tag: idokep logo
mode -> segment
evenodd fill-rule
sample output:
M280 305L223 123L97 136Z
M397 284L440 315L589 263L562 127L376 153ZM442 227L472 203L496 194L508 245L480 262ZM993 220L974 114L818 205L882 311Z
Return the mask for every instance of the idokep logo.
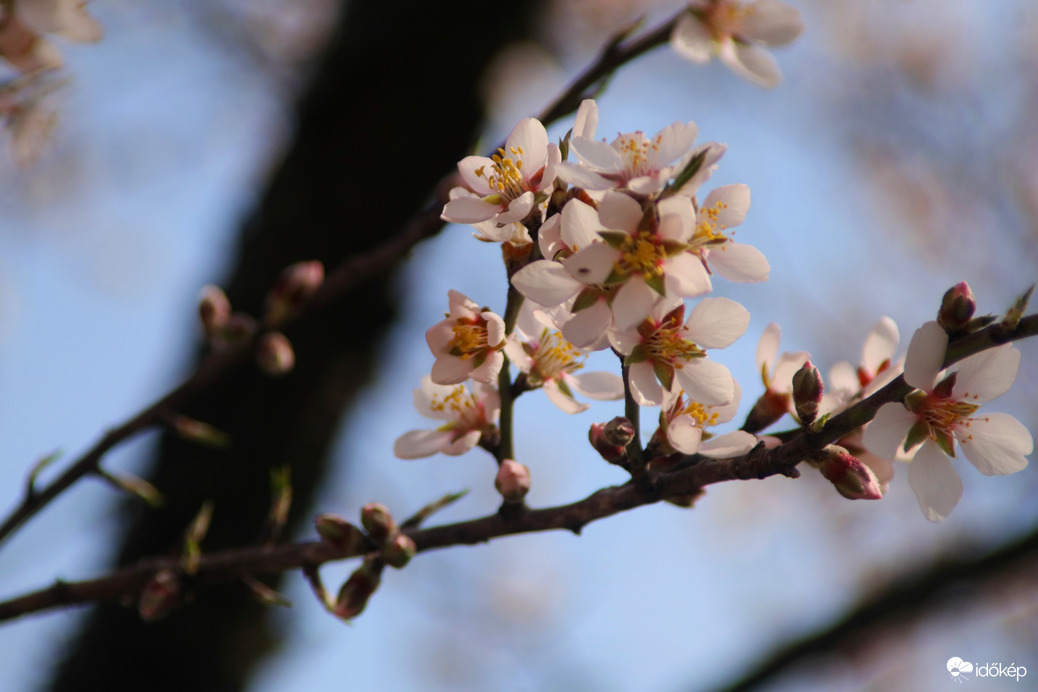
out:
M968 674L973 673L976 678L1014 678L1018 682L1028 674L1025 666L1016 666L1014 662L1007 666L1001 663L974 664L957 657L952 657L947 662L946 667L953 680L960 683L971 678Z

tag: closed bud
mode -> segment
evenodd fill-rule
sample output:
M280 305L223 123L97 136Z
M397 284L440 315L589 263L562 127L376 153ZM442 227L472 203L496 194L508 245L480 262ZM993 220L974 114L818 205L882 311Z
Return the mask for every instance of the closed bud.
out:
M511 459L506 459L501 462L495 481L495 487L507 503L520 503L528 492L531 485L530 474L527 467Z
M320 261L305 261L293 264L282 271L267 297L267 308L265 320L268 326L275 327L281 324L290 317L295 315L306 301L317 291L324 279L324 268Z
M629 419L622 417L616 417L607 423L595 423L591 425L589 432L589 440L596 451L607 461L611 463L620 463L626 456L626 447L634 438L634 427Z
M369 544L361 530L335 514L325 513L318 515L315 519L315 527L321 539L347 555L361 551Z
M398 531L397 525L386 507L380 503L373 502L365 505L361 511L361 518L363 527L373 541L377 544L382 544Z
M145 622L152 622L163 617L173 610L180 601L181 591L179 579L172 570L167 569L159 572L152 576L145 585L140 594L138 601L138 613Z
M179 437L211 448L222 449L229 447L231 443L230 436L208 424L182 415L175 415L172 420L172 428Z
M841 446L829 445L822 452L822 458L814 463L825 478L830 481L841 495L849 499L861 499L876 500L882 497L881 485L873 471Z
M803 365L793 376L792 380L793 388L792 396L796 413L803 425L810 425L817 416L824 389L824 385L818 369L808 360Z
M951 333L963 328L968 324L976 309L976 304L974 296L968 284L964 281L950 288L943 296L941 307L938 313L937 322L946 332Z
M262 336L257 344L255 354L257 363L262 370L269 375L276 377L282 376L290 372L294 367L295 360L294 351L290 342L281 332L268 332Z
M358 616L365 608L370 598L379 586L384 565L381 559L375 558L366 558L360 567L354 571L340 589L332 612L340 618L348 620Z
M207 285L199 292L198 303L199 317L204 331L207 337L212 339L215 334L225 326L231 314L231 305L226 295L222 289L213 285Z
M401 532L397 532L383 545L381 553L383 560L390 566L399 569L405 566L416 553L417 549L416 545L410 537Z
M758 399L747 416L743 429L752 432L757 432L765 429L779 420L790 410L791 396L787 393L776 392L769 388Z

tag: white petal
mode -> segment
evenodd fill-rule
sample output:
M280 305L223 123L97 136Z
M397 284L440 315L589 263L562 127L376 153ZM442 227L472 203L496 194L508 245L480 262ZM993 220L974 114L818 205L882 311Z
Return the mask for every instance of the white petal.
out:
M549 400L565 413L572 415L587 410L591 406L585 403L583 404L576 401L571 397L562 392L558 386L553 380L545 383L543 388Z
M396 440L394 444L394 455L402 459L416 459L430 456L444 450L449 443L452 436L452 431L430 430L414 430L406 433Z
M676 122L662 130L652 139L653 143L658 143L656 148L650 147L650 161L654 168L658 169L678 159L684 155L691 149L698 134L698 128L694 122Z
M701 445L699 453L705 456L717 458L727 458L745 454L758 444L758 439L748 432L737 430L709 440Z
M486 321L487 341L488 345L493 348L497 348L504 341L506 334L506 330L504 322L501 317L490 311L482 311L481 316Z
M557 253L567 248L561 236L561 214L554 214L544 221L538 233L538 244L543 257L549 259L553 259Z
M621 173L624 169L623 159L620 154L608 143L592 139L574 137L571 141L571 150L585 165L598 172L605 173Z
M641 205L631 197L621 192L611 192L606 194L599 206L599 218L603 227L610 229L623 230L630 233L634 231L640 222L644 214Z
M859 391L861 387L856 368L847 361L842 361L837 363L830 369L829 374L827 389L846 392L851 395Z
M499 224L508 224L521 221L527 217L533 209L535 205L535 195L532 191L528 191L509 202L507 209L499 214L494 220Z
M869 373L875 374L880 365L885 361L893 359L899 342L899 332L896 323L889 317L883 316L868 334L864 343L862 355L862 364Z
M762 252L753 246L735 242L728 242L709 250L709 262L714 270L721 276L730 281L741 283L761 282L768 279L770 271L770 264Z
M483 364L468 373L468 377L475 381L490 384L495 381L503 365L504 359L503 353L499 351L493 351L487 355L487 357Z
M585 284L602 284L612 272L615 263L620 257L622 253L603 242L597 242L579 250L575 254L563 261L563 265L572 276Z
M580 105L575 116L573 131L571 136L593 139L597 128L598 120L598 111L596 102L592 99L585 99Z
M772 374L771 390L777 392L788 393L792 392L792 379L795 374L811 356L805 350L796 352L786 352L779 355Z
M715 48L713 40L707 28L696 18L690 14L684 14L678 21L671 38L671 45L679 55L700 64L708 62L714 53Z
M720 297L716 298L705 298L699 301L691 313L685 325L690 334L690 338L703 348L725 348L742 336L748 326L750 316L746 308L734 300Z
M916 330L909 345L905 361L904 375L906 383L914 387L928 392L932 390L945 358L947 345L947 333L934 321L926 323Z
M598 231L603 230L597 211L589 205L579 200L574 199L569 201L564 207L561 216L561 239L569 249L578 250L587 247L596 242L601 242Z
M443 220L454 223L467 223L472 224L486 221L494 217L501 209L501 205L494 205L484 202L480 197L461 197L448 201L444 207L441 216Z
M688 415L682 415L677 417L668 424L666 431L667 439L674 448L680 452L687 454L694 454L699 451L703 432L702 428L698 427L692 417Z
M960 446L967 459L984 475L1007 475L1021 470L1027 466L1028 462L1026 458L1033 450L1033 439L1027 428L1011 415L1003 413L992 413L972 419L968 428L955 431Z
M466 453L476 446L481 436L481 432L477 430L471 430L448 444L442 449L443 453L452 456L457 456Z
M584 395L597 400L617 400L623 398L624 394L623 378L613 373L603 372L589 372L587 373L580 373L566 377L567 384L573 389Z
M654 290L648 287L642 279L634 277L621 286L613 300L612 307L614 320L618 329L624 330L637 326L647 317L658 297Z
M882 458L893 459L903 444L910 428L914 425L917 419L917 415L909 411L900 403L892 402L883 405L879 410L874 418L866 427L863 437L863 445L872 453Z
M559 163L557 174L566 182L574 186L588 190L607 190L614 187L614 182L596 173L586 166L567 161Z
M612 326L612 312L604 299L600 299L593 305L577 313L563 326L562 333L564 338L578 348L596 348L596 344L607 330Z
M958 373L953 391L953 398L984 402L992 400L1008 391L1016 378L1021 358L1020 352L1008 344L1004 345L975 354L965 359L954 367Z
M909 465L909 482L916 494L921 508L927 519L934 522L942 521L948 517L961 498L962 492L961 480L950 459L934 443L927 441Z
M769 89L778 86L782 80L782 76L774 57L766 50L756 45L728 41L720 44L719 55L720 60L736 73L757 85Z
M657 379L650 363L646 362L631 364L629 371L629 380L632 396L637 403L642 406L659 406L663 399L663 389Z
M481 156L465 156L457 165L459 171L466 185L473 191L481 196L490 194L497 191L491 189L486 177L479 176L476 171L483 170L485 175L494 169L494 162L489 158Z
M758 0L749 7L749 12L740 25L740 36L751 41L758 41L769 46L779 46L788 44L797 38L803 30L804 24L797 9L777 0Z
M710 277L698 256L688 252L669 258L666 264L665 287L668 294L687 298L699 296L710 292L712 288Z
M504 349L505 355L509 358L510 362L523 372L529 373L533 367L534 361L524 350L520 341L514 338L509 338L505 345Z
M511 280L514 287L525 297L541 305L550 306L558 305L577 294L584 288L583 284L572 276L562 264L548 260L537 260L527 265L514 274Z
M658 202L657 206L660 217L660 226L658 233L659 237L670 240L675 240L681 242L687 242L693 236L695 229L695 215L691 198L680 195L673 195Z
M728 369L723 365L707 358L699 358L684 362L684 367L676 370L676 379L691 399L704 405L715 405L726 404L732 400L734 393L734 382Z
M506 140L505 157L523 159L523 174L531 175L544 165L547 157L548 139L546 131L542 123L534 118L526 118L518 122ZM513 149L517 150L521 149L522 153L514 153Z
M750 206L750 187L744 184L733 184L717 188L709 193L701 206L700 215L704 214L706 210L717 209L716 223L720 229L729 228L740 225L743 221Z
M468 379L472 371L471 364L471 360L463 360L457 357L448 355L444 355L437 358L431 370L431 375L433 382L444 385L459 384Z
M779 350L781 327L776 323L770 323L763 332L756 353L756 365L759 372L766 367L769 373Z

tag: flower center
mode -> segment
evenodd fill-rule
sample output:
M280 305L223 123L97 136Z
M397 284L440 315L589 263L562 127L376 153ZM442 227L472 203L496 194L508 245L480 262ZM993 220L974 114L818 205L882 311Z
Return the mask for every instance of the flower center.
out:
M488 171L486 166L482 166L474 170L477 176L486 180L491 190L496 190L498 195L507 200L512 200L522 195L526 190L525 181L522 174L523 162L522 158L523 152L522 147L511 147L509 152L499 148L497 153L491 157L493 163Z
M705 356L705 351L693 342L680 336L677 328L661 327L646 338L644 344L652 360L666 362L679 369L683 367L683 361Z
M539 341L532 355L534 359L534 366L531 374L544 381L555 379L564 373L570 373L583 368L583 355L581 351L565 340L559 332L549 332L546 328L542 333Z
M737 2L722 1L714 4L706 11L705 23L715 40L721 40L738 35L742 24L747 16L753 11L752 7L743 5Z
M477 323L473 324L460 322L452 327L453 336L449 342L450 353L465 360L479 354L485 353L489 348L488 333L485 323Z
M630 236L623 241L619 248L622 253L621 259L614 264L614 270L619 274L625 276L638 273L648 276L660 277L664 274L663 263L667 256L665 248L654 234L646 231L641 231L635 236Z
M431 410L438 412L448 412L452 421L443 427L455 428L459 422L467 425L471 428L480 427L485 416L483 406L476 394L469 392L463 384L455 387L447 394L442 397L434 394L429 405Z
M937 439L938 432L950 436L954 430L965 422L967 426L969 417L979 409L979 405L968 403L960 400L931 396L927 396L921 415L928 425L931 437Z
M697 223L692 244L697 245L702 245L727 241L727 236L722 232L728 227L719 223L718 219L721 212L728 208L728 204L719 200L713 206L700 209L697 219Z
M677 415L690 415L696 422L698 427L705 429L708 426L712 426L717 424L719 416L719 412L709 412L708 409L698 402L691 401L688 405L679 411Z
M649 168L650 150L659 151L660 135L651 140L645 137L644 132L638 131L637 132L619 135L615 147L623 159L627 174L632 178L653 173Z

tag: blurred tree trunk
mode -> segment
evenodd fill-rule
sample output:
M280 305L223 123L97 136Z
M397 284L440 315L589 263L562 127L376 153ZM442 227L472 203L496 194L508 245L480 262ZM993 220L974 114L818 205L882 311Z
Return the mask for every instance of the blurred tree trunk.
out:
M268 287L281 269L296 260L321 259L331 268L345 258L379 244L426 203L432 186L464 155L480 130L482 112L476 86L483 68L502 45L527 34L538 3L510 3L507 17L484 3L464 0L457 2L348 2L330 43L298 105L296 132L257 209L243 225L228 291L235 308L258 314ZM254 542L263 528L270 501L269 470L290 465L295 498L290 527L311 514L307 506L327 467L327 456L346 409L377 372L379 344L394 317L391 275L361 286L295 339L297 370L275 381L247 368L233 374L182 411L233 435L232 448L214 452L165 435L157 451L151 480L167 495L168 505L157 511L134 504L126 514L127 531L116 562L122 564L175 549L185 528L206 498L215 501L215 515L203 549L214 550ZM133 609L106 605L93 610L50 684L50 690L228 691L245 689L253 665L278 644L263 607L250 598L244 585L234 584L200 591L194 601L156 624L143 624Z

